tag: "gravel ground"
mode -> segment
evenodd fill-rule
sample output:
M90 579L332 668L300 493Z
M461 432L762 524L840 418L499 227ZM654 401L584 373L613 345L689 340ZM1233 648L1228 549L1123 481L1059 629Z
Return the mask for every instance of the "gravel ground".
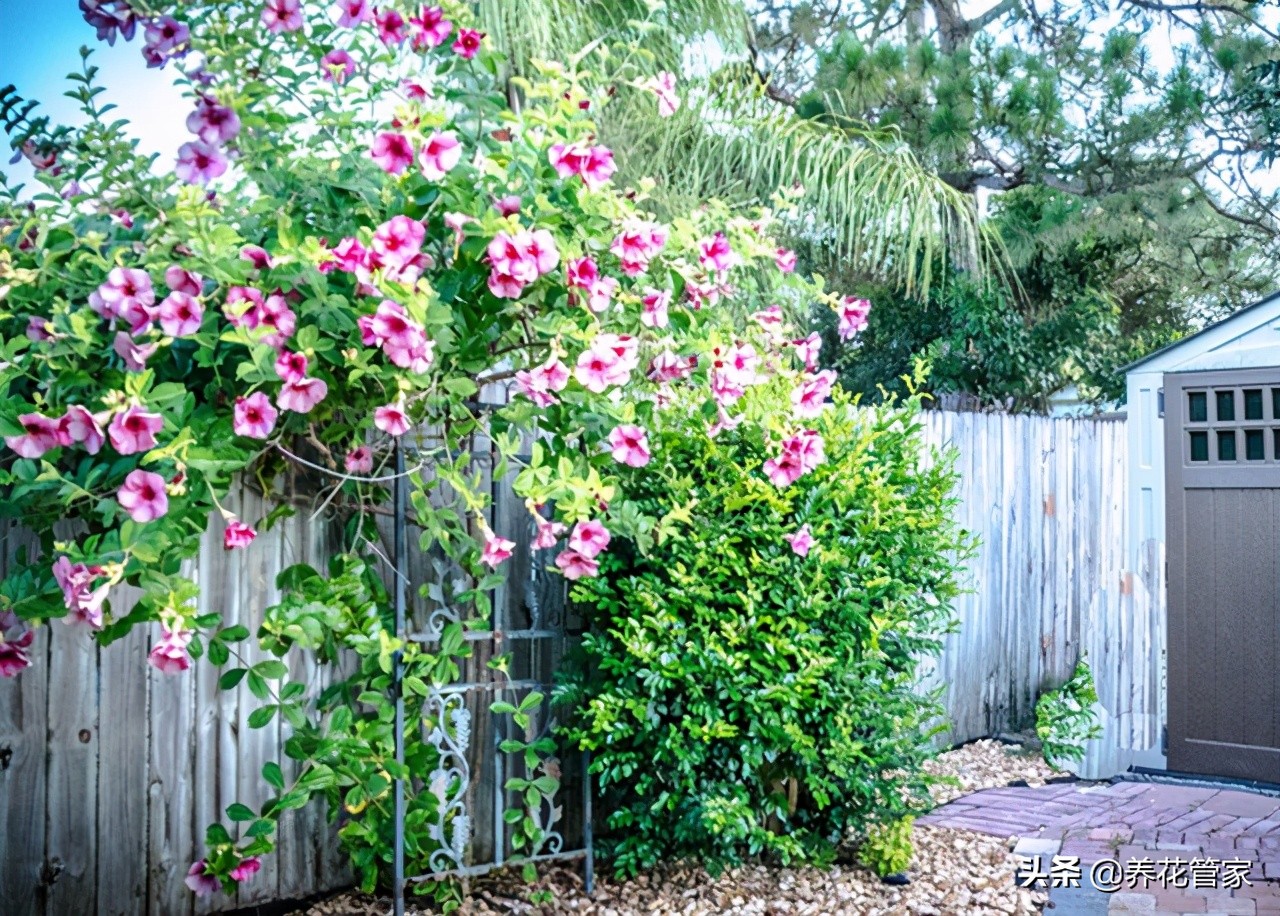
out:
M881 916L967 916L971 914L1034 914L1044 909L1045 895L1015 888L1013 859L1006 843L991 837L948 829L918 826L914 830L916 852L907 886L887 886L866 870L849 864L828 870L756 866L733 869L714 879L700 868L673 865L622 883L602 876L592 897L585 895L579 870L558 867L545 872L535 888L524 884L514 875L491 875L473 882L469 900L458 913L473 916L501 914L612 916L677 916ZM1019 779L1036 786L1055 776L1033 749L983 740L943 754L929 764L931 772L956 778L960 786L940 786L934 794L939 803L979 789L1002 786ZM355 894L343 894L297 911L290 916L382 916L390 911L389 902ZM551 890L553 902L536 906L528 902L531 890ZM424 916L430 911L411 906L409 914Z

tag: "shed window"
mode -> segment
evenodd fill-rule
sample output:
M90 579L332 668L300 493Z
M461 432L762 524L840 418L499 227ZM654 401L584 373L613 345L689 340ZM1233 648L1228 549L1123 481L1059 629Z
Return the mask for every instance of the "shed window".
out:
M1259 420L1263 419L1263 393L1261 389L1247 389L1243 392L1244 396L1244 411L1246 420Z
M1260 461L1265 460L1265 448L1264 431L1260 429L1245 430L1246 460L1253 461Z
M1217 418L1218 422L1235 420L1234 391L1219 391L1215 393L1216 398Z
M1207 422L1207 397L1205 392L1188 392L1188 416L1190 422ZM1280 388L1273 391L1276 399L1277 410L1280 410Z
M1207 431L1193 431L1189 433L1190 443L1190 460L1194 462L1207 462L1209 458L1208 435ZM1277 441L1280 442L1280 430L1276 430Z
M1217 436L1218 458L1219 462L1233 462L1237 460L1237 456L1236 437L1234 431L1218 431Z

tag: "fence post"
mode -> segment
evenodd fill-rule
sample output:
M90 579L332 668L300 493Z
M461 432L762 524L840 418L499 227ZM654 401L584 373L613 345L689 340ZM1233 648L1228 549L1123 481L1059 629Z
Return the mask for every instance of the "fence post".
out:
M404 916L405 852L405 785L403 775L405 756L403 677L403 648L397 648L393 656L392 691L395 705L394 720L395 755L397 771L394 787L394 841L393 884L394 916ZM394 448L395 477L393 487L394 517L394 605L396 638L398 643L405 638L407 559L406 534L406 496L405 463L402 445L397 437Z

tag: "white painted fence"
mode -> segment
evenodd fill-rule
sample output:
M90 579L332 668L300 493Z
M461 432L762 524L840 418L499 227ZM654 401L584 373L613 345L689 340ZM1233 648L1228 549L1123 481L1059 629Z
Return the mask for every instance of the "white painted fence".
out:
M265 858L263 872L232 901L221 895L197 901L182 887L186 868L201 846L203 829L231 801L261 802L268 790L258 775L264 761L281 758L279 719L263 730L249 730L246 719L253 702L238 690L218 692L214 669L203 663L177 678L160 675L144 664L149 634L140 631L101 651L80 631L57 623L39 630L31 667L17 679L0 682L0 910L7 916L107 913L185 916L315 893L348 880L336 844L318 805L285 815L279 854ZM1094 777L1127 768L1134 751L1157 746L1163 714L1160 671L1163 642L1162 557L1152 554L1142 570L1125 570L1126 446L1124 422L933 412L926 416L927 441L956 445L962 479L960 521L983 541L971 568L971 592L958 605L961 624L932 673L933 683L946 683L952 742L1009 730L1030 722L1039 690L1065 680L1083 650L1089 654L1108 721L1106 735L1092 746L1081 772ZM225 553L214 531L193 570L203 589L201 604L255 630L260 609L274 600L275 573L296 561L323 567L329 534L302 515L263 535L251 551ZM246 491L231 507L247 518L260 517L264 508ZM315 675L297 659L298 674Z

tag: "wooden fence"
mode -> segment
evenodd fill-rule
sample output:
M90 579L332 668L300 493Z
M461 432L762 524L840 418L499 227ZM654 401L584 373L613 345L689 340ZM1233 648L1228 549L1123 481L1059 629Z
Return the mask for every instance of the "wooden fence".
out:
M288 813L281 826L279 853L264 859L263 872L235 898L193 898L182 885L187 867L201 849L204 829L231 800L260 803L270 791L258 776L264 761L281 758L279 720L259 731L247 728L252 699L244 690L218 691L214 669L201 663L182 676L165 677L144 663L150 634L140 631L105 649L97 650L82 631L55 623L38 631L33 666L16 679L0 681L0 904L5 916L107 913L185 916L298 897L342 885L350 879L319 805ZM1108 733L1092 746L1082 771L1095 776L1125 768L1131 750L1156 744L1163 701L1158 674L1162 649L1162 558L1151 556L1142 570L1125 570L1125 430L1123 422L933 412L926 417L927 441L957 446L962 483L961 522L983 540L971 569L971 592L959 604L961 627L928 677L946 686L953 742L1027 725L1040 688L1065 680L1081 651L1088 651L1107 717ZM275 600L274 575L296 561L323 567L332 539L303 514L262 535L251 551L223 552L218 531L210 533L192 573L202 586L201 606L254 628L259 609ZM517 615L549 587L517 556L502 601ZM265 508L246 491L231 508L250 520ZM553 665L560 645L541 647L542 666ZM295 659L294 676L318 677L304 659Z

